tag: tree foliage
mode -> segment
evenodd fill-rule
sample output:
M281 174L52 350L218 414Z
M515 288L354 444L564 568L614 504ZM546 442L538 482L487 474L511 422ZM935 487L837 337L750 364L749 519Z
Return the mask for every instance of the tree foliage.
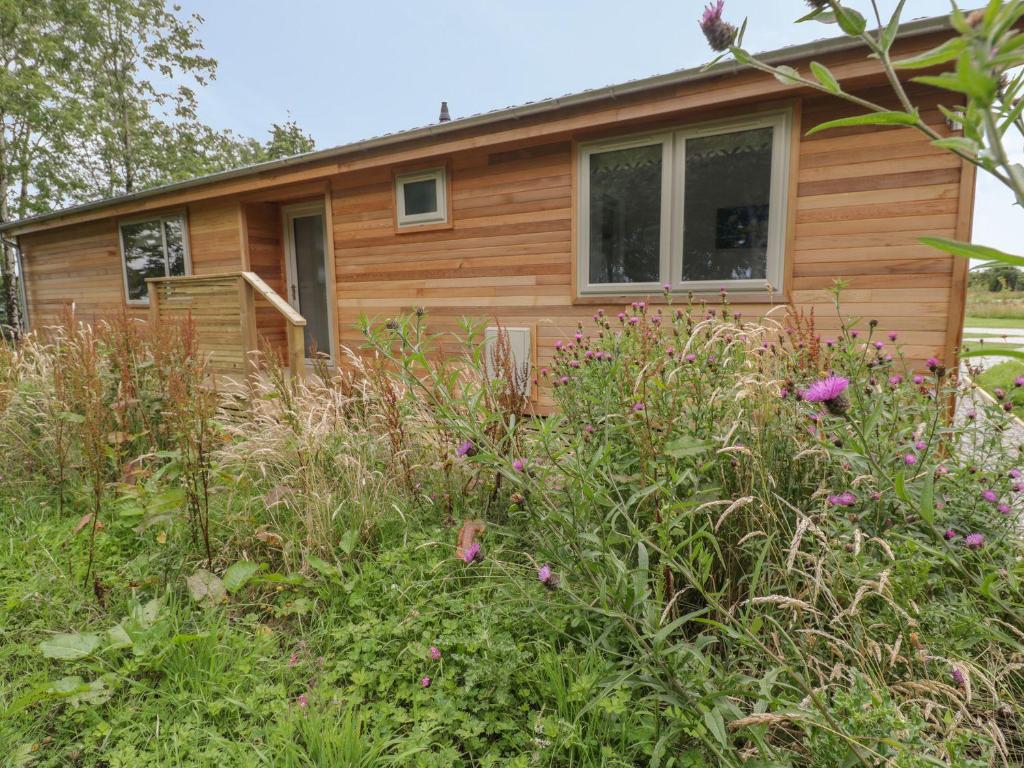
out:
M0 223L45 212L71 203L138 191L145 188L313 150L314 140L291 119L271 126L265 141L205 125L198 117L198 92L216 76L216 60L205 52L199 33L203 20L198 14L188 14L165 0L0 0ZM0 324L19 325L14 248L2 244L3 297L0 301Z

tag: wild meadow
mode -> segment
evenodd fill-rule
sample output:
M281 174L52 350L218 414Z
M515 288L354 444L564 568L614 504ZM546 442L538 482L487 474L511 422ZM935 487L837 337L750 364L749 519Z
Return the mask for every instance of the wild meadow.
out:
M802 313L744 318L721 301L673 303L668 296L605 312L556 345L554 366L532 372L518 368L504 337L487 347L480 325L468 321L457 337L433 335L425 313L364 323L365 347L300 385L268 356L259 376L230 386L212 379L189 326L152 328L123 317L88 325L71 318L0 353L0 758L5 766L865 766L1015 766L1024 757L1024 628L1020 520L1024 478L1004 408L982 402L954 421L951 408L966 386L936 359L917 364L902 357L899 329L841 315L842 331L829 337ZM538 417L528 396L535 380L552 388L557 408Z

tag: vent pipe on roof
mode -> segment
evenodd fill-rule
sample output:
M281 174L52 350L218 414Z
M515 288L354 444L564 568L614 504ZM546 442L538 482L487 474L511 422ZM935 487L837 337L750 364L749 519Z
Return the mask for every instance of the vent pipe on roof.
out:
M443 123L451 121L451 117L449 112L448 105L447 101L442 101L440 109L439 122Z

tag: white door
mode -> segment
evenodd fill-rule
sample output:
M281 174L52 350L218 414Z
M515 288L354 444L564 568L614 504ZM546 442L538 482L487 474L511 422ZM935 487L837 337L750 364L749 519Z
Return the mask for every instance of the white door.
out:
M316 354L329 357L333 361L334 354L332 313L329 300L328 280L333 279L333 271L327 261L324 203L317 203L289 206L283 209L284 219L288 296L289 303L306 319L304 344L306 357L311 358Z

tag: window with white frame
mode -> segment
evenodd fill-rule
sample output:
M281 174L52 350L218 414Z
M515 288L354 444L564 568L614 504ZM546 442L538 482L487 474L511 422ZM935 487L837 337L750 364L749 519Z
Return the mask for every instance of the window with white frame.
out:
M722 285L734 290L763 289L767 283L780 290L783 276L789 143L789 113L775 113L747 119L701 125L651 135L581 145L579 169L578 288L581 294L661 292L663 284L674 290L716 290Z
M120 223L120 236L127 303L132 304L148 304L147 278L186 275L190 270L185 220L183 213Z
M395 179L397 211L397 223L400 228L429 224L446 223L448 216L447 205L446 172L444 167L397 175Z

